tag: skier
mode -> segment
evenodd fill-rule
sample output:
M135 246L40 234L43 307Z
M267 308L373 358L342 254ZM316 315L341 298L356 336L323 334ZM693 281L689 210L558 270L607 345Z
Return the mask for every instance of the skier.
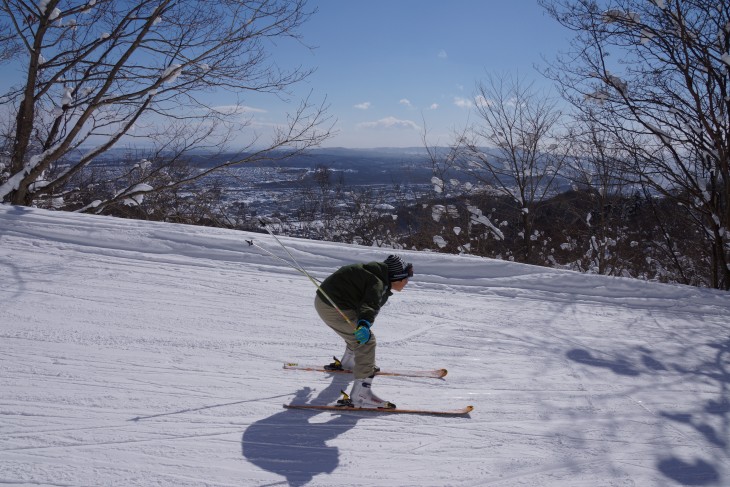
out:
M337 403L346 406L377 408L396 408L395 404L379 399L371 390L373 378L379 369L375 366L376 339L371 330L374 320L382 307L394 291L402 291L413 274L413 266L397 255L391 255L383 262L373 262L347 265L339 269L323 281L317 292L315 299L315 308L321 319L339 335L347 345L341 361L337 359L325 368L332 370L347 368L354 371L355 380L348 400L347 396Z

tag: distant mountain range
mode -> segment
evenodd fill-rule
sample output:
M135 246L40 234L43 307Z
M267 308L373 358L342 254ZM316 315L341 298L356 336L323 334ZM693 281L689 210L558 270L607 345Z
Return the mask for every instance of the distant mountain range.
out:
M305 154L279 161L275 164L287 166L301 164L319 164L323 161L332 162L349 160L374 159L386 159L390 160L397 159L404 161L412 162L420 160L426 162L429 156L425 148L417 147L397 148L393 147L371 148L356 148L330 147L328 148L317 148L308 150ZM100 155L97 159L104 162L123 160L128 160L136 156L141 158L148 157L149 151L143 148L113 148ZM215 154L209 151L191 151L188 156L197 163L210 164L230 159L241 154L234 151L221 154ZM82 147L75 151L72 157L79 157L91 149ZM447 148L437 148L436 151L445 151Z
M342 175L345 185L358 185L429 184L433 175L432 165L427 149L420 147L396 148L392 147L358 149L337 147L311 149L305 153L281 159L251 163L247 163L240 167L269 167L302 171L307 174L319 166L324 166ZM105 165L114 165L121 162L150 157L143 149L116 148L108 151L97 158L94 164ZM210 167L237 158L241 158L243 154L234 152L218 154L202 152L190 152L186 158L193 164L199 167ZM464 182L473 178L461 173L454 172L445 176L460 179ZM438 155L445 154L450 149L446 147L430 148ZM559 187L566 187L567 182L560 180ZM495 149L482 148L487 154ZM85 150L78 150L79 157ZM307 179L309 175L305 174L303 179Z

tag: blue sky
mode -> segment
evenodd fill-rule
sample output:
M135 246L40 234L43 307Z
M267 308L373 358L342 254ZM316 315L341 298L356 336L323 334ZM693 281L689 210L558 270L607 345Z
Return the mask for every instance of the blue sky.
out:
M475 119L473 104L476 84L489 74L518 73L521 78L547 88L552 85L534 68L567 48L571 33L548 16L535 0L412 0L309 0L308 7L319 10L301 27L302 43L286 39L274 39L270 59L286 70L298 66L317 69L307 80L294 86L288 103L270 94L253 93L242 99L223 92L205 95L207 102L218 108L240 102L247 107L246 116L253 116L251 129L265 137L271 127L286 124L286 113L295 111L300 101L310 93L312 102L327 102L336 134L323 145L354 148L393 147L422 147L424 130L431 145L450 143L453 133ZM240 145L251 141L251 130L240 134ZM0 80L0 88L17 81L9 78ZM20 74L23 68L11 65Z
M447 144L452 133L475 119L472 105L476 83L491 73L516 73L540 86L551 86L534 68L566 49L571 33L551 19L536 2L531 0L453 0L370 0L363 2L328 0L310 0L309 5L319 10L301 29L304 43L317 47L311 51L293 42L280 42L274 52L276 61L287 68L298 64L318 69L308 80L295 88L295 95L302 96L312 91L315 100L327 98L338 135L327 142L325 146L358 147L397 147L422 146L422 134L426 128L431 143ZM243 103L264 112L256 113L256 121L276 123L282 119L282 113L294 107L253 96Z

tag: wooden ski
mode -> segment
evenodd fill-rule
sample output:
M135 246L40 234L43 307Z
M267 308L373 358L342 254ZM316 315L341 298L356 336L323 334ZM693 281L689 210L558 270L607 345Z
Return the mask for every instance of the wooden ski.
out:
M475 408L471 405L460 409L442 410L419 409L399 408L392 408L388 409L382 408L360 408L345 406L323 405L297 404L285 404L284 408L290 409L313 410L344 412L351 412L391 414L404 414L425 415L448 416L466 416Z

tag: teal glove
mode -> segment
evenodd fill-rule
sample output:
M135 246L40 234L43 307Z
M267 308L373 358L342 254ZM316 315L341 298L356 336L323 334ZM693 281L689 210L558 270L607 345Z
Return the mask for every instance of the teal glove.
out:
M354 333L354 335L357 340L359 344L363 344L367 343L370 339L371 335L370 328L372 325L369 321L362 319L357 322L357 327Z

